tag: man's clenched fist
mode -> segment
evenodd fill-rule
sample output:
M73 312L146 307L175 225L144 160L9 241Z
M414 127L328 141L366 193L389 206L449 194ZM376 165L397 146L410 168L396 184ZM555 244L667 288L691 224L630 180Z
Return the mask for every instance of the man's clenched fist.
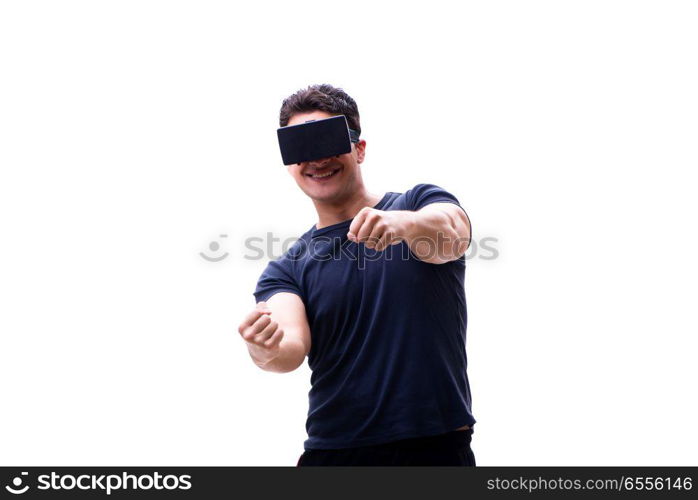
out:
M258 365L263 365L279 356L280 348L280 343L283 337L284 333L276 321L272 320L270 316L271 312L268 308L265 302L259 302L254 310L248 314L239 326L238 330L240 334L246 342L251 355Z
M413 224L413 212L407 211L384 211L369 207L363 207L354 218L347 234L348 239L357 243L364 243L365 247L381 251L385 250L388 246L397 244L406 238L410 228Z

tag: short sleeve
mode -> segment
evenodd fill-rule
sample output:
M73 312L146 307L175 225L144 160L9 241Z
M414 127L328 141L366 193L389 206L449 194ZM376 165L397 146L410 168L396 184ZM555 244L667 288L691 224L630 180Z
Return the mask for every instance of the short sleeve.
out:
M408 210L416 211L432 203L443 202L453 203L461 207L458 199L452 194L437 185L429 184L419 184L414 187L405 193L406 197Z
M269 262L259 279L255 290L253 294L257 302L266 301L276 293L284 291L294 293L298 295L303 299L304 297L300 287L295 279L293 261L283 256L277 260Z
M430 184L419 184L405 193L407 209L416 211L432 203L442 203L444 202L456 204L465 214L471 226L471 238L472 236L472 225L470 222L470 218L465 210L460 204L459 200L451 193L436 185Z

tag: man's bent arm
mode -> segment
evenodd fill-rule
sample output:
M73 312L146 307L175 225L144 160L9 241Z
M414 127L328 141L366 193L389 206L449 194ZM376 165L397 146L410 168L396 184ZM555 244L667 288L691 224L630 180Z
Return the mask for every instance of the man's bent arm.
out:
M417 258L428 263L441 264L460 258L467 250L470 243L471 231L470 222L463 209L454 203L442 202L436 202L428 205L415 212L411 212L411 222L407 227L404 239Z
M298 295L288 292L278 292L266 301L267 308L271 311L271 319L277 322L283 331L283 337L280 342L278 356L266 362L260 360L263 348L253 344L247 343L249 353L256 365L266 371L282 373L293 371L301 366L311 347L311 337L304 304Z

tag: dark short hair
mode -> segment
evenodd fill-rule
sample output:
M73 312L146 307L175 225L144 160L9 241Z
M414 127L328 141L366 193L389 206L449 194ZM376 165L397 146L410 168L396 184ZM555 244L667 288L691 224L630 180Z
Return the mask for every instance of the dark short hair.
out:
M290 119L294 114L318 110L327 112L334 115L345 115L350 129L354 130L360 135L361 131L358 107L355 101L343 90L328 84L316 84L300 90L290 96L283 101L280 111L280 118L279 122L281 127L287 126Z

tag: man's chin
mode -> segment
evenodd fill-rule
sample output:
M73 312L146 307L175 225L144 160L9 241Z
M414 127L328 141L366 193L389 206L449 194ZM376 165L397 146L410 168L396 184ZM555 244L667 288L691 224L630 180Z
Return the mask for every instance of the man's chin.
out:
M328 203L340 201L343 197L344 189L343 191L343 186L336 186L331 189L324 189L312 188L312 187L303 189L306 195L315 201L323 202Z
M315 201L327 203L336 203L341 202L346 198L347 193L351 191L351 187L347 182L348 179L338 179L335 181L326 182L326 183L303 179L297 179L297 184L306 195ZM343 171L338 174L343 174Z

